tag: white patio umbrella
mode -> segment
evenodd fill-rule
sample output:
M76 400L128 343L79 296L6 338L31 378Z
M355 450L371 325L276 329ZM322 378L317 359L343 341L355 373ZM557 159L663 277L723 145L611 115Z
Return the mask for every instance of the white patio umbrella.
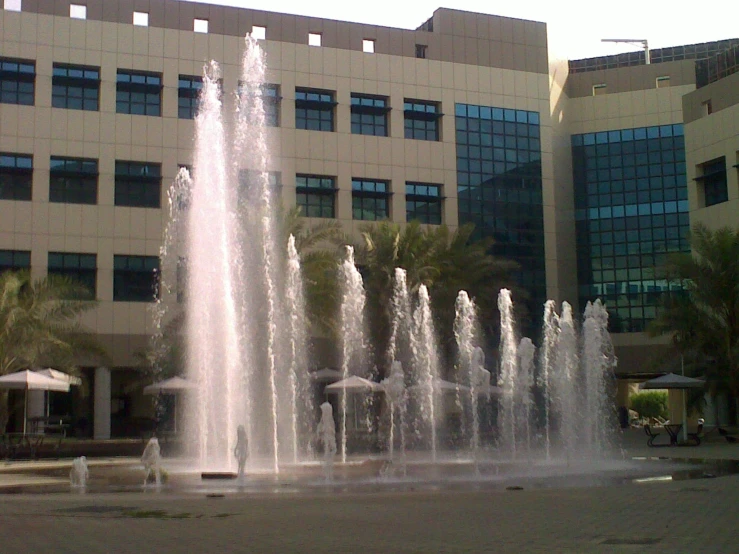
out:
M143 393L147 395L155 395L160 393L171 394L189 390L197 390L197 385L180 377L174 377L160 382L154 383L147 386L143 389Z
M310 379L317 383L324 382L335 382L341 380L343 375L340 371L333 369L328 368L324 368L310 373Z
M703 380L679 375L673 373L669 373L647 381L640 384L639 388L644 390L667 389L678 389L683 391L682 397L683 403L683 424L682 428L683 440L687 442L687 410L686 389L695 389L704 387L705 383Z
M24 403L24 410L23 433L25 436L27 427L28 393L29 390L38 390L68 392L70 387L69 383L58 379L51 378L29 370L22 371L10 374L0 377L0 388L19 390L25 390Z
M379 392L385 389L378 383L369 380L358 376L352 376L348 378L331 384L325 387L325 393L352 392L366 392L364 393Z
M173 426L174 432L177 432L177 417L178 405L177 394L183 392L191 390L197 390L197 385L181 377L175 377L145 386L143 393L147 395L167 394L171 394L175 396L174 401L174 415Z

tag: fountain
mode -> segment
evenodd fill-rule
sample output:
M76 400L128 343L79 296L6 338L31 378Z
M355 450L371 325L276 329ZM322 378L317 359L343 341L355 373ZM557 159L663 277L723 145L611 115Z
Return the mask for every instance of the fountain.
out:
M520 385L517 368L518 364L517 349L513 317L513 305L510 290L502 289L499 294L498 303L500 314L500 374L497 382L503 390L501 399L499 421L500 437L499 446L503 449L509 451L513 459L517 458L516 403L520 394Z
M556 303L549 299L545 304L543 322L543 337L540 352L540 369L538 385L543 392L543 414L545 437L544 445L546 458L547 460L551 459L551 386L550 380L555 366L555 351L557 343L559 330L559 318L555 310Z
M530 463L532 454L531 447L532 421L534 415L532 410L533 406L534 366L535 355L536 349L532 341L527 337L523 337L520 342L517 349L518 361L518 397L516 400L518 404L516 412L516 424L515 426L525 439L525 443L527 458Z
M162 475L161 460L161 449L157 437L152 437L147 443L141 459L145 472L144 487L151 483L149 482L153 479L156 486L160 486L162 482L161 475Z
M405 383L405 378L401 362L397 361L392 363L389 377L380 382L383 386L388 401L390 416L388 446L388 455L390 463L394 463L395 458L394 453L394 445L396 432L399 436L401 453L401 459L405 473L406 451L405 431L406 419L406 409L407 401Z
M573 318L571 305L563 301L562 308L562 313L559 319L560 330L556 347L555 360L556 370L550 377L551 389L549 393L551 397L550 404L552 408L553 415L558 418L558 430L559 442L568 460L574 454L580 437L578 415L578 399L581 398L578 377L579 362L577 333Z
M324 475L327 482L333 480L333 473L334 457L337 451L336 438L336 429L332 411L332 407L330 403L326 402L320 406L321 412L321 419L318 426L318 437L323 449L324 459Z
M72 463L72 467L70 473L70 486L75 489L85 490L89 476L89 472L86 457L82 456L74 459Z
M459 291L455 305L455 312L454 333L457 346L459 361L459 366L462 374L468 383L471 415L472 419L470 448L476 465L480 441L480 434L479 409L478 404L481 387L485 378L484 372L484 353L481 360L482 351L477 344L477 319L475 305L465 291Z

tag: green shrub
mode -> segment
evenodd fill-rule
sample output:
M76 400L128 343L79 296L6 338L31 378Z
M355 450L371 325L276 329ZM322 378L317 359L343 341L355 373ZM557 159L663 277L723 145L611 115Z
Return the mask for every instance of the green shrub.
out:
M649 418L659 418L667 419L668 415L668 393L665 391L646 391L631 395L630 399L631 409L639 413L640 417Z

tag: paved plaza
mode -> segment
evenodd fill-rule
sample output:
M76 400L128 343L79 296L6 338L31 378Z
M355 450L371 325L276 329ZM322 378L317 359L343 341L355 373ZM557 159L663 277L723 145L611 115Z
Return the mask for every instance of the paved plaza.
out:
M39 552L70 553L129 553L311 552L384 553L479 552L510 553L542 552L593 553L736 553L739 549L738 511L739 507L739 475L681 481L651 482L601 487L552 489L384 492L290 493L208 497L204 494L153 493L65 494L0 494L0 552L6 554ZM716 442L697 449L643 449L647 454L679 457L738 458L739 447ZM0 483L23 475L6 473L0 467ZM640 447L635 443L629 455L640 455Z

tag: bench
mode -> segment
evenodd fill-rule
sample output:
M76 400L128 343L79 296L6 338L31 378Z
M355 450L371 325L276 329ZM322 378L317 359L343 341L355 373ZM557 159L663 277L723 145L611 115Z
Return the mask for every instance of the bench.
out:
M650 425L646 424L645 423L644 428L645 433L648 437L647 445L650 447L662 447L669 446L669 444L654 444L654 440L662 433L655 433L652 429Z

